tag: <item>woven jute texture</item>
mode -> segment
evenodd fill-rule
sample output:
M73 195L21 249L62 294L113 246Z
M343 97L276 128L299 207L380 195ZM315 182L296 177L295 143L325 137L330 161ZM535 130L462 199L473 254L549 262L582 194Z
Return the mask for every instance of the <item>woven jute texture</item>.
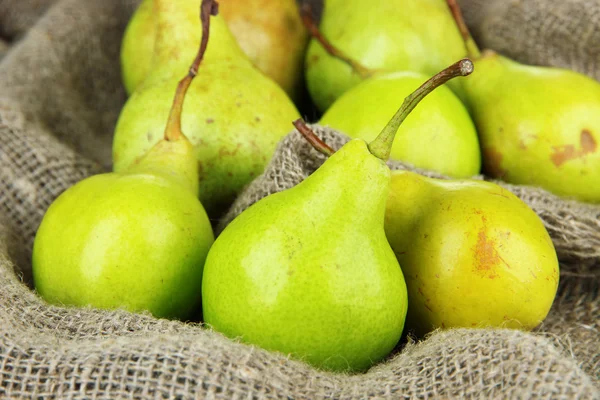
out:
M474 37L481 47L489 48L524 63L535 65L548 65L572 69L594 78L600 81L600 28L600 1L596 0L458 0Z
M599 287L600 243L599 208L561 200L542 191L509 186L539 214L551 234L562 263L561 289L548 318L534 334L508 330L441 330L418 342L408 341L386 360L364 374L344 375L321 372L281 354L269 352L230 340L198 325L157 319L147 315L116 311L48 306L29 288L31 248L35 232L47 207L62 191L88 175L109 170L112 131L126 96L121 84L118 57L121 36L137 1L111 0L0 0L0 34L11 46L0 59L0 398L114 399L119 398L318 399L415 398L599 398L600 368L600 302ZM265 195L293 186L316 169L325 160L292 131L281 143L266 172L248 187L222 222ZM341 134L321 127L316 131L336 149L348 139ZM537 32L554 28L539 20ZM531 7L542 7L542 2L530 1ZM564 42L565 51L578 44ZM391 162L393 168L409 167ZM590 59L582 58L583 67Z

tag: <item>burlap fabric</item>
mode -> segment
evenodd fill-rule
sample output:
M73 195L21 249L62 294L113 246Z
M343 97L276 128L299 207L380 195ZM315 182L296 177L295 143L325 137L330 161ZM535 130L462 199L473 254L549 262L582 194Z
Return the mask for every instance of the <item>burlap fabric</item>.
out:
M458 0L463 10L467 22L477 42L484 47L492 49L519 61L535 65L548 65L573 69L600 81L600 32L598 28L600 21L600 1L596 0Z
M0 0L0 34L13 44L0 63L0 398L211 398L234 399L271 398L283 399L368 398L600 398L597 386L600 382L598 264L600 248L599 208L561 201L542 192L511 187L539 213L550 231L562 261L562 287L549 318L536 333L501 330L456 330L434 333L424 341L407 343L387 360L366 373L352 376L320 372L288 357L232 341L199 326L118 311L64 308L45 305L25 283L29 281L31 247L35 231L47 207L62 191L84 177L110 168L110 148L114 123L126 97L120 82L118 55L121 35L136 2L119 0L88 1L80 0ZM324 159L298 138L298 133L291 133L281 144L266 172L238 200L232 213L270 192L294 185L315 169ZM332 146L339 147L347 138L327 130L318 130ZM27 8L26 4L42 4L43 9Z

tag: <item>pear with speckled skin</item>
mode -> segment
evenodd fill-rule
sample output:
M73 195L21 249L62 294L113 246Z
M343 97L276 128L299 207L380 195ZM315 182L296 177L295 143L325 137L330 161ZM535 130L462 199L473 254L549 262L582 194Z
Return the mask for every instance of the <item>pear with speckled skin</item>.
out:
M486 175L512 183L538 186L559 195L589 202L600 202L600 114L600 83L579 73L565 69L524 65L489 50L481 53L470 35L454 0L448 0L449 4L454 8L457 22L464 32L466 45L474 62L476 71L463 85L465 96L478 131L482 150L483 168Z
M407 328L422 336L435 328L476 327L498 327L530 330L540 324L548 313L555 297L559 278L559 266L553 243L540 218L523 202L509 191L493 183L475 180L445 180L429 178L409 171L392 171L390 197L386 205L385 230L390 244L402 266L408 289L408 303Z
M289 132L289 122L299 117L298 111L282 89L275 83L257 70L241 50L220 14L211 20L211 39L208 45L201 69L189 89L184 107L182 128L193 145L197 157L200 189L200 200L211 217L216 218L227 208L242 188L263 171L280 139ZM169 111L172 94L180 78L187 70L189 61L195 54L201 29L197 16L198 3L187 0L154 0L154 14L156 25L156 37L152 70L129 98L122 110L116 126L113 144L113 169L118 172L131 166L159 140L164 129Z
M198 175L197 162L192 145L180 129L181 111L187 88L194 76L188 75L179 84L163 137L135 164L118 172L100 174L86 178L65 191L54 201L46 212L35 237L32 260L33 274L36 291L48 302L61 305L86 306L108 309L121 308L134 312L148 311L157 317L189 319L197 312L201 302L201 284L203 268L208 251L214 240L211 224L202 205L198 200ZM210 10L210 0L204 0ZM203 43L209 36L203 36Z
M386 238L383 225L386 201L389 193L390 171L386 163L396 130L418 100L402 107L378 137L369 144L361 139L350 140L311 175L295 187L266 197L251 206L234 219L218 237L208 255L202 285L204 319L211 327L230 337L240 337L243 341L289 354L320 368L337 371L363 371L386 356L394 347L402 334L407 307L406 288L402 272ZM420 99L436 86L418 89Z

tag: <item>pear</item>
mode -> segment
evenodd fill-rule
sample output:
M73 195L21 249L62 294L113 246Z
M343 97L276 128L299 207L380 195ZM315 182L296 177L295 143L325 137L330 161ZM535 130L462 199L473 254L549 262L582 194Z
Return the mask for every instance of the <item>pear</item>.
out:
M243 51L257 68L280 85L292 99L297 99L302 82L304 56L308 40L308 34L303 26L294 0L265 1L261 0L221 0L219 3L220 13ZM127 27L122 41L121 56L122 75L125 88L130 95L150 72L156 31L156 27L153 10L153 0L143 0L136 10ZM187 0L191 4L196 5L198 0Z
M396 134L390 157L397 160L408 162L420 168L432 170L454 177L465 178L480 173L481 159L478 139L474 124L466 108L457 96L446 86L442 86L422 101L405 120ZM384 125L397 106L398 99L406 97L427 78L422 74L411 72L396 72L372 77L358 84L340 96L322 116L319 123L330 126L345 133L353 138L361 138L367 141L373 140L379 128Z
M430 76L456 60L466 56L466 51L459 32L443 0L406 0L400 4L386 0L374 0L367 3L361 0L325 0L319 27L323 35L346 55L373 73L399 71L414 71ZM330 55L318 40L312 39L309 45L305 59L305 73L308 90L317 108L323 112L342 94L365 78L370 73L357 73L351 66L339 59ZM460 90L459 85L454 85L453 89Z
M513 183L537 186L562 196L590 202L600 202L600 152L597 145L600 140L600 83L584 75L565 69L524 65L491 51L480 52L467 29L456 3L452 0L447 0L464 35L466 44L476 66L476 71L470 79L464 81L464 91L480 137L484 171L486 175Z
M281 0L275 1L253 0L221 0L222 14L229 28L244 52L258 69L279 84L284 91L294 100L298 101L303 84L304 62L304 57L309 38L308 33L302 24L296 0Z
M121 75L124 86L127 94L131 95L152 70L153 53L156 31L153 15L153 0L143 0L139 5L128 23L123 36L120 55Z
M470 327L499 327L529 330L540 324L548 313L555 297L559 278L559 265L553 243L540 218L523 202L508 190L494 183L475 180L446 180L430 178L408 171L392 171L391 187L385 215L385 233L402 267L408 290L408 306L407 327L420 336L436 328Z
M164 137L137 163L120 172L105 173L86 178L63 192L51 205L45 214L35 237L32 260L34 281L37 292L50 303L111 309L122 308L135 312L148 311L156 317L187 319L197 312L201 302L201 284L203 268L208 251L214 240L213 232L207 214L198 199L198 173L196 157L192 146L180 129L181 110L185 94L201 61L202 49L189 74L180 82ZM207 25L212 6L211 0L203 0L203 19ZM208 39L208 29L202 39L204 46Z
M449 72L433 78L411 95L377 138L369 144L361 139L353 139L336 152L315 172L295 187L266 197L252 205L232 221L217 238L207 257L202 286L204 319L208 325L228 336L269 349L291 354L319 368L337 371L363 371L390 353L401 337L407 308L406 288L402 272L386 238L383 225L386 201L389 193L390 171L386 163L397 127L419 100L440 84L452 77L470 73L468 59L449 67ZM298 119L296 126L303 126Z
M240 49L221 16L217 16L212 20L211 37L198 78L194 80L187 96L182 122L183 130L194 146L199 165L200 199L210 216L215 219L228 206L243 187L262 172L280 138L287 134L289 121L298 117L298 111L279 86L256 70ZM193 56L195 38L200 37L201 27L195 16L197 4L188 0L154 0L154 11L157 30L152 71L125 104L116 125L113 146L113 168L118 172L131 166L159 140L169 112L171 93L177 85L178 78L187 68L183 62Z

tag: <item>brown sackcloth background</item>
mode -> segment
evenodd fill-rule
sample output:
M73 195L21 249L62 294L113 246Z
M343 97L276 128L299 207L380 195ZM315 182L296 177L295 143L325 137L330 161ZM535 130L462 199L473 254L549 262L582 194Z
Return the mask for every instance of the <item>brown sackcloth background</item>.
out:
M31 247L35 231L47 207L61 192L85 176L110 169L110 150L113 128L125 99L118 63L120 38L137 1L111 0L0 0L0 38L7 46L0 45L0 398L112 399L117 398L313 399L414 398L600 398L600 282L600 207L563 201L542 191L509 186L543 218L562 261L561 289L547 321L534 333L505 330L455 330L436 332L423 341L409 342L387 360L366 373L352 376L320 372L287 357L235 342L199 326L118 311L65 308L45 305L21 279L29 281ZM598 78L600 4L596 1L485 1L463 0L461 4L474 3L467 16L478 37L498 50L511 50L519 60L551 65L566 65ZM316 169L324 160L293 132L284 139L267 170L240 197L225 220L266 194L292 186ZM344 135L322 128L317 131L336 149L347 139ZM394 168L407 167L395 162Z

